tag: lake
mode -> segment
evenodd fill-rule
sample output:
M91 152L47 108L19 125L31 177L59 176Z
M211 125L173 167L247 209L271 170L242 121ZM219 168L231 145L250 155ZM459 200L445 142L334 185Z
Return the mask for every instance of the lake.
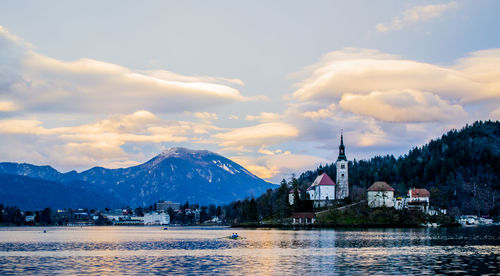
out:
M6 227L0 228L0 274L6 275L13 274L83 274L87 275L118 274L235 274L239 275L254 274L326 274L434 274L438 273L477 274L500 274L500 226L478 227L410 229L331 229L309 230L241 229L218 227L168 227L167 231L161 227ZM226 239L234 232L245 238L241 240Z

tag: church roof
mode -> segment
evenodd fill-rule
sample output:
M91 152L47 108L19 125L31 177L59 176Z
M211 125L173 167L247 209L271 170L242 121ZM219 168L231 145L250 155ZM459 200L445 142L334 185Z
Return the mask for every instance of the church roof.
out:
M426 189L423 188L421 189L414 188L409 191L410 197L430 197L430 192Z
M396 191L390 185L383 181L376 181L366 190L369 191Z
M345 147L343 143L343 134L341 131L341 142L339 148L339 153L338 160L347 160L346 158L345 151Z
M325 173L319 174L311 186L312 187L316 186L331 185L335 185L335 182Z

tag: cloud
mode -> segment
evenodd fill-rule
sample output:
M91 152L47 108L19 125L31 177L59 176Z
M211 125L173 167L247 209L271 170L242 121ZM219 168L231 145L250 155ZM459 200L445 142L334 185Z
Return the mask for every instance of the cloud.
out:
M439 120L450 120L458 117L462 118L466 115L465 106L500 100L500 49L493 49L474 52L463 58L459 59L452 66L444 66L403 59L398 57L373 50L348 48L343 50L330 53L321 58L317 63L307 67L296 75L306 76L304 80L296 84L297 89L293 92L293 99L302 103L311 102L327 104L334 104L339 103L339 107L344 110L385 121L411 122ZM323 117L332 114L332 109L321 110ZM312 118L321 117L319 113L307 113Z
M0 112L10 112L18 110L19 108L15 103L8 101L0 101Z
M303 117L308 118L313 120L317 120L326 119L331 117L334 115L334 111L336 107L335 104L330 104L328 107L320 109L316 111L307 111L303 113L302 114Z
M290 177L294 174L297 175L307 170L312 170L321 164L329 163L329 161L323 158L315 156L303 154L294 154L288 151L280 154L266 155L258 157L250 156L233 156L231 159L243 166L253 173L262 178L277 184L284 177Z
M282 153L283 151L279 149L275 150L271 150L266 147L267 146L263 145L259 148L258 152L262 154L269 155L273 155Z
M375 91L412 89L431 92L439 94L444 97L455 98L464 98L473 91L481 93L482 85L470 79L458 70L441 66L393 57L374 52L373 50L357 49L351 48L339 51L349 53L358 52L360 54L350 59L340 59L334 58L330 55L319 61L317 65L309 67L311 75L305 80L298 84L298 89L293 93L293 97L298 100L337 100L345 93L368 94Z
M393 122L424 122L447 121L460 117L465 119L466 113L461 105L453 105L443 100L438 96L431 93L407 89L405 90L375 91L367 95L344 94L339 104L342 108L357 114L369 116L382 121Z
M384 24L381 23L376 25L377 32L386 32L394 30L399 30L409 25L415 24L419 22L429 21L434 18L438 17L442 15L447 11L453 8L457 8L457 3L453 1L445 4L427 5L423 5L415 6L404 11L402 15L394 17L390 23Z
M145 70L143 71L137 71L142 74L150 76L159 79L184 82L203 82L218 83L222 83L235 84L240 86L244 86L244 82L239 79L235 79L218 77L202 76L186 76L174 73L169 71L163 70Z
M195 111L194 116L204 121L211 121L219 119L215 113L203 112L196 112Z
M29 45L10 33L4 28L0 28L0 86L3 87L0 100L5 101L13 101L19 104L24 110L42 112L64 112L125 113L140 109L146 109L159 113L179 112L202 109L208 107L234 102L247 101L251 99L243 96L236 88L229 86L233 84L244 85L240 80L213 77L185 76L166 71L147 71L133 70L119 65L91 59L84 58L73 61L63 61L36 53Z
M496 49L490 49L473 52L466 57L459 59L452 68L456 70L474 82L480 84L481 89L472 93L464 97L464 100L469 101L479 101L495 99L500 99L500 48Z
M212 136L217 139L219 144L225 147L252 146L256 146L269 145L283 142L284 141L292 139L298 135L298 130L292 125L280 122L276 122L272 123L265 123L248 127L236 128L229 131L216 134Z
M276 121L280 119L281 116L277 113L269 112L262 112L258 115L247 115L245 119L246 120L251 121L270 122Z
M138 163L136 158L143 157L141 149L164 143L178 143L197 140L211 131L219 129L207 121L198 123L182 121L168 121L160 118L148 111L141 110L130 114L121 114L111 115L104 119L91 123L65 127L45 127L42 121L31 119L8 119L0 120L0 133L3 141L18 140L34 140L37 147L29 150L36 152L45 152L40 156L46 156L46 160L52 161L54 165L65 168L69 166L86 167L97 164L112 167L122 164L133 164ZM0 156L12 156L12 145L2 144L0 148ZM130 149L125 152L124 147L134 145L138 148L139 155L130 153Z

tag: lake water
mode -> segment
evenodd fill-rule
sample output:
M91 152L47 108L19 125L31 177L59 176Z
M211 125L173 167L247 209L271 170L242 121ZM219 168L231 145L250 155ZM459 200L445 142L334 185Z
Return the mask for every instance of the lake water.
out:
M49 227L45 228L29 227L0 228L0 274L37 274L81 274L88 275L119 274L234 274L240 275L255 274L279 275L290 274L381 274L434 274L438 273L477 274L500 274L500 227L486 227L418 229L347 229L295 230L170 227L166 231L161 227ZM246 239L240 240L230 240L224 237L230 236L234 231Z

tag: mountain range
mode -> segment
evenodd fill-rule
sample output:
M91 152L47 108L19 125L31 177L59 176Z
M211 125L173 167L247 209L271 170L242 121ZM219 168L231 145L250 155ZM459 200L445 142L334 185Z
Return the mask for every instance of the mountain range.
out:
M62 173L49 166L39 166L23 163L12 163L8 162L0 163L0 203L7 205L16 205L24 209L36 209L48 207L61 208L69 208L82 207L95 208L131 206L148 206L159 200L169 200L182 203L187 201L202 204L221 204L251 196L257 196L276 186L261 179L236 163L218 154L205 150L192 150L184 148L171 148L161 153L145 163L127 168L111 169L96 167L79 173L75 171Z

